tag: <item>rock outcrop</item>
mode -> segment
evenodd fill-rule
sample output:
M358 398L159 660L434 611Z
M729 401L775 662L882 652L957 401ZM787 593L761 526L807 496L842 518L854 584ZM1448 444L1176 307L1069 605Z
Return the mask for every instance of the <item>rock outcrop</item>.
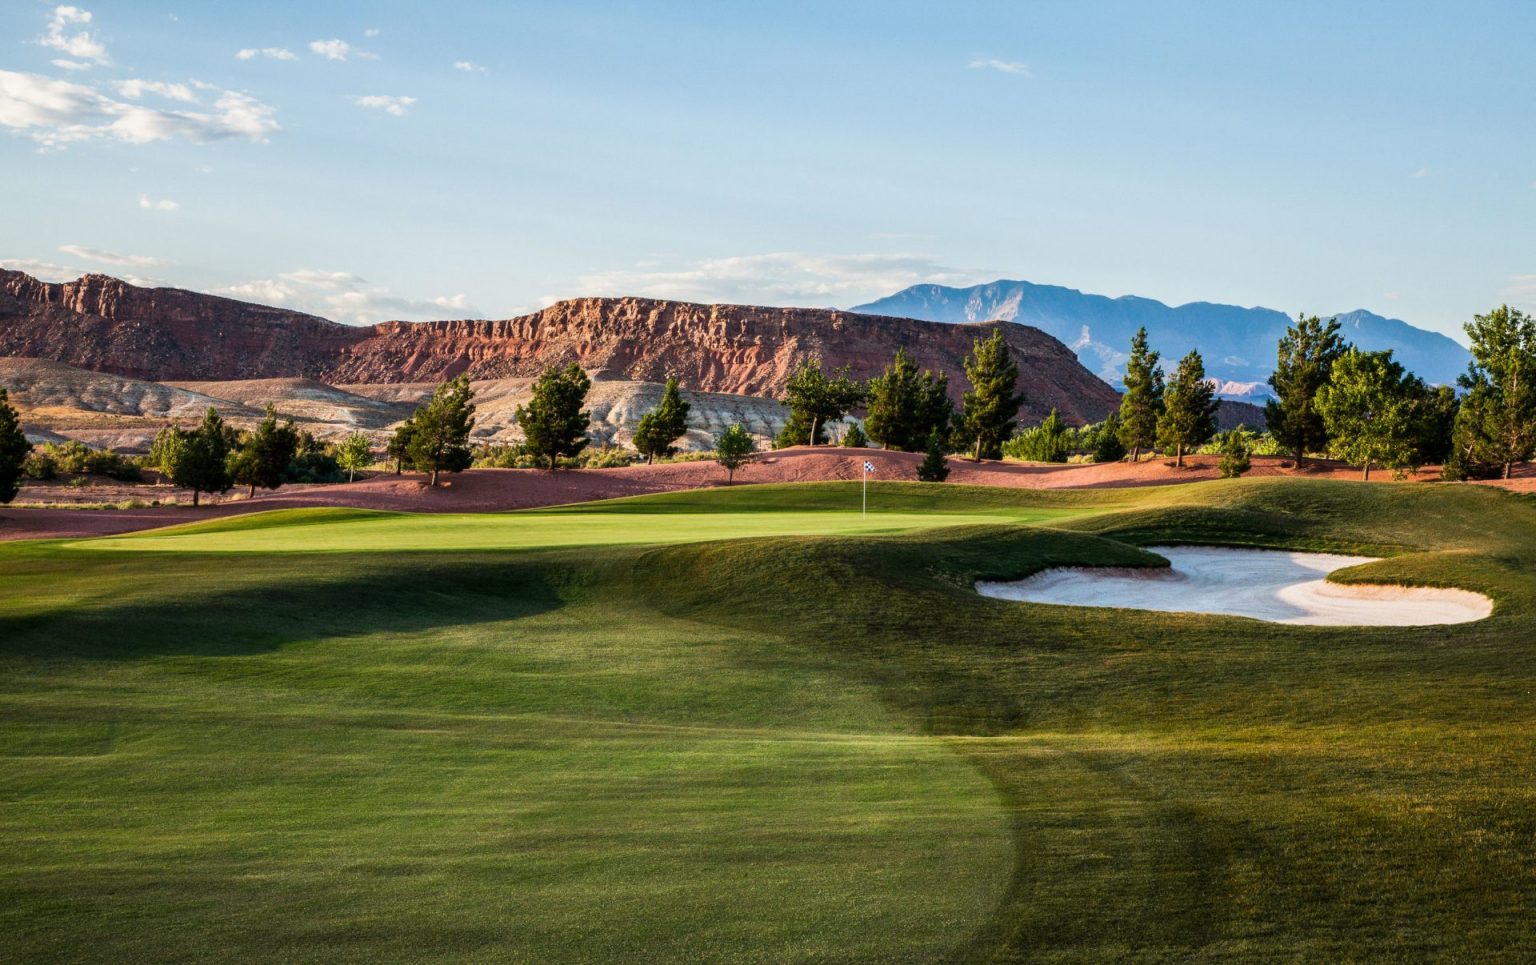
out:
M1036 329L1004 321L957 325L829 310L698 304L630 298L565 300L535 314L499 321L472 320L345 326L311 315L176 289L143 289L106 276L88 275L72 283L47 284L20 272L0 271L0 355L51 359L81 368L158 381L221 381L305 376L332 384L428 382L467 373L474 379L530 378L551 364L576 361L600 380L653 382L675 374L690 390L774 397L799 361L816 354L830 366L848 365L857 378L874 375L902 345L921 366L949 372L955 397L965 388L961 361L976 338L1000 326L1021 371L1025 419L1037 419L1053 406L1073 423L1098 419L1117 403L1116 392L1081 366L1070 348Z

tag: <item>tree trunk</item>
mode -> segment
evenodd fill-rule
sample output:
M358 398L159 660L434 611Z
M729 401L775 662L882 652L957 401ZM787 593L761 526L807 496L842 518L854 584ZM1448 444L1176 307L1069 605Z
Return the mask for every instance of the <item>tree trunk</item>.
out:
M1504 465L1502 478L1508 481L1511 477L1512 469L1512 462L1506 461Z
M818 417L813 417L808 443L809 445L814 447L817 443L817 437L820 421Z
M1371 464L1369 460L1364 463L1362 481L1369 481L1370 475Z
M728 486L733 484L734 469L728 469Z
M193 490L193 507L195 508L199 506L199 490L195 488Z
M1176 443L1176 468L1183 468L1184 464L1183 461L1184 447L1182 443Z
M403 457L397 457L396 468L395 473L397 476L402 474L403 468Z
M1133 451L1131 457L1132 464L1139 462L1139 457L1140 447L1139 444L1133 447Z
M1298 443L1296 454L1295 465L1298 470L1302 467L1304 459L1304 447Z
M349 468L349 475L348 482L350 483L354 481L355 471L351 468Z
M429 488L435 488L438 481L438 469L434 468L431 472L429 486Z
M549 468L551 472L556 471L557 465L556 466L557 456L552 452L549 457Z
M978 434L974 453L974 461L978 463L981 461L982 441L980 434Z
M254 499L256 487L255 483L251 483L249 490L248 499Z

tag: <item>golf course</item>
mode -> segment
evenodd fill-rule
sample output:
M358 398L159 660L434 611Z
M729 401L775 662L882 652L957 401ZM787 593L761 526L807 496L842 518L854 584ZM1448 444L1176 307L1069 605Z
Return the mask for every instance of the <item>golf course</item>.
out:
M871 482L864 516L856 482L733 486L514 512L421 514L345 508L279 509L110 537L0 543L0 932L9 960L154 961L964 961L1529 959L1536 879L1536 501L1486 486L1257 478L1099 491ZM1486 620L1426 627L1292 626L1239 617L1013 602L979 595L977 581L1018 580L1052 567L1165 567L1145 546L1267 547L1380 558L1330 574L1331 582L1472 590L1494 601Z

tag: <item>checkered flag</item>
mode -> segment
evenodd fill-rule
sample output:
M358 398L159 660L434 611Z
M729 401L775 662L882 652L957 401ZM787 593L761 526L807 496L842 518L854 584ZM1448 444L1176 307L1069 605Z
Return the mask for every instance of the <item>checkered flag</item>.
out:
M870 461L866 460L864 463L864 473L871 473L875 471L875 467Z

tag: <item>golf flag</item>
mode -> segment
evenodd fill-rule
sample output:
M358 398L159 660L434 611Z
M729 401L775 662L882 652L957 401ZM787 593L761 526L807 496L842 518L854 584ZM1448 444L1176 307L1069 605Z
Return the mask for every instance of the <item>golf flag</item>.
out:
M875 467L871 462L866 460L864 463L864 469L865 473L871 473L875 471Z
M867 479L868 475L874 472L875 468L871 461L864 460L864 471L861 477L861 516L867 516Z

